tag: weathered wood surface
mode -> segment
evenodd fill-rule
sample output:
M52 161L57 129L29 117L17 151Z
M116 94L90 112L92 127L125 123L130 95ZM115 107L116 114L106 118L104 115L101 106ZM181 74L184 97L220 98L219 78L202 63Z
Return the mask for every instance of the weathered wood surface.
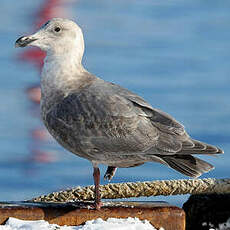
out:
M65 225L71 226L84 224L88 220L99 218L106 220L108 218L121 218L136 217L142 220L148 220L154 227L158 228L162 227L167 230L185 230L185 214L182 209L163 202L105 202L100 211L89 208L92 203L86 202L62 203L56 203L10 202L6 203L2 202L0 205L0 224L4 224L9 217L13 217L25 220L45 220L52 224Z

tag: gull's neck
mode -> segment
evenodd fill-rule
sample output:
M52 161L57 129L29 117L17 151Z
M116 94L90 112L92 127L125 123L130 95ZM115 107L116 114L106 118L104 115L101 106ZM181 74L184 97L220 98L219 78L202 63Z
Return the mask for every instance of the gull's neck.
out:
M82 60L82 55L77 52L76 53L74 48L73 50L69 51L63 50L61 53L57 52L47 52L47 55L44 61L43 73L42 74L46 72L50 72L48 73L55 76L52 77L73 77L76 73L76 75L82 74L81 73L84 69L81 62ZM65 74L65 76L61 75L59 76L60 72Z
M47 55L45 59L43 68L42 73L42 87L48 85L49 85L49 87L58 89L62 89L66 87L74 81L78 81L83 72L85 71L81 63L81 59L78 55L73 52L70 52L59 55L56 55L47 53Z
M42 96L41 101L41 105L45 105L46 107L50 107L58 98L62 98L68 95L72 91L77 88L81 81L83 77L83 73L86 72L81 63L81 59L74 53L69 52L61 55L55 55L47 53L47 55L45 59L43 68L42 72L41 85L41 90Z

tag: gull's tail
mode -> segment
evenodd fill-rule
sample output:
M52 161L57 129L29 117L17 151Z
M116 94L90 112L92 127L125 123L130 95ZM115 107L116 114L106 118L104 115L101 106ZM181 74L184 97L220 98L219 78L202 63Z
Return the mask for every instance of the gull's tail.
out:
M180 151L173 155L156 155L159 157L170 167L176 170L185 175L192 177L199 177L200 175L213 169L215 167L210 164L198 158L191 155L192 154L199 154L212 155L219 154L223 153L223 150L222 150L217 147L191 139L192 144L194 145L188 145L182 146L182 148Z
M215 167L210 164L202 160L191 155L176 155L178 154L174 155L162 156L161 157L168 165L170 167L180 172L181 173L190 177L199 177L200 175L213 169Z

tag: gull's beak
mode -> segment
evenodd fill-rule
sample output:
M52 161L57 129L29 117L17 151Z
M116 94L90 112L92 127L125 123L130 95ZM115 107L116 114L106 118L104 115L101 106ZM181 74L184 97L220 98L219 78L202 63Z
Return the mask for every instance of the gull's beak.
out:
M32 36L23 36L19 38L18 38L15 43L15 47L17 48L18 47L25 47L32 43L33 42L37 40L38 39Z

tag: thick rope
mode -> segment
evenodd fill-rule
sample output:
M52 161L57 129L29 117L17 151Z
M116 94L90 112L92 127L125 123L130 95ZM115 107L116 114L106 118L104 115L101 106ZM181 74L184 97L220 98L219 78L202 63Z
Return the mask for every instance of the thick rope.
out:
M221 194L230 193L230 179L220 179L206 178L208 179L170 180L166 180L146 182L141 182L109 184L100 186L101 195L103 199L109 199L126 198L146 196L146 197L153 196L164 195L162 196L185 194L207 194L216 193ZM56 192L38 197L29 201L40 202L64 202L92 200L94 199L94 186L88 186L86 187L78 187L70 189L64 191Z

